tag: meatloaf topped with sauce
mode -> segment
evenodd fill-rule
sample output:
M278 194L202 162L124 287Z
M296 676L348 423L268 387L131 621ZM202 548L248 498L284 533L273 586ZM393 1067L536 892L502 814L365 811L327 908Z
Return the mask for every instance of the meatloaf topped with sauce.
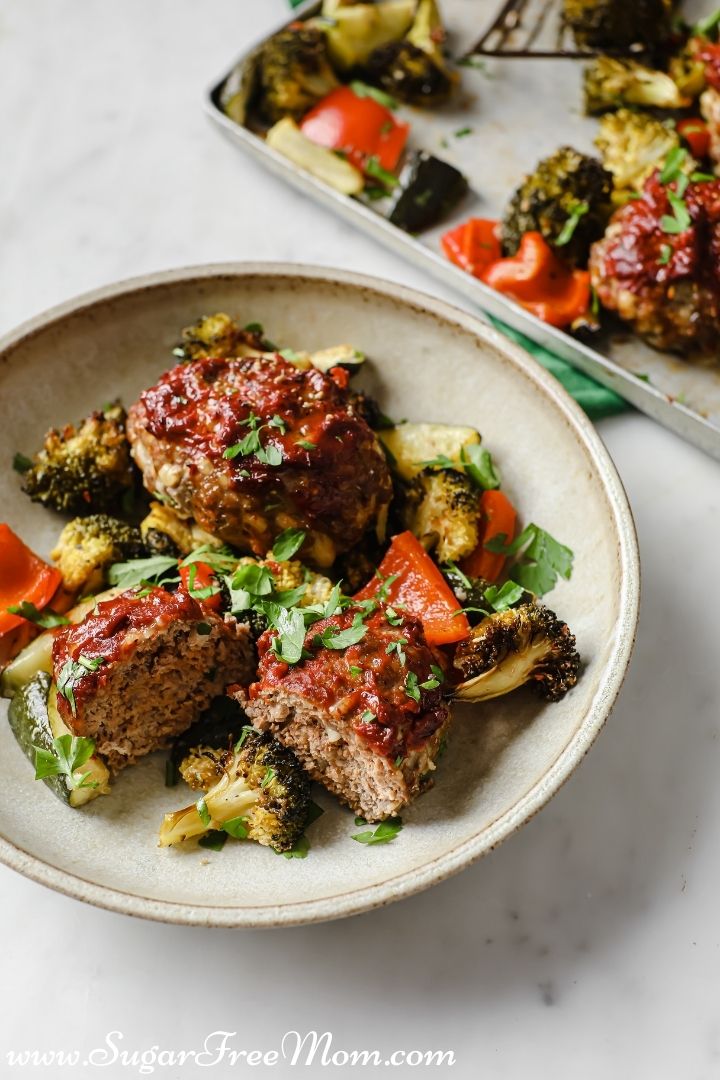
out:
M254 677L255 661L248 626L227 615L224 619L180 589L174 593L157 586L147 593L128 591L101 603L79 624L62 627L53 643L53 678L57 684L59 713L72 734L94 739L97 753L103 757L112 771L117 771L148 753L169 744L170 740L188 728L229 683L247 683Z
M361 414L357 401L347 390L347 372L337 367L327 374L313 368L303 370L278 355L227 359L207 358L176 366L129 409L127 429L134 457L141 470L146 488L215 536L241 550L264 556L282 530L299 527L307 532L302 555L320 567L331 565L337 554L351 549L370 528L382 532L392 492L389 470L377 438Z
M450 719L449 705L443 696L442 659L425 641L421 622L381 607L364 619L365 633L360 641L345 648L329 647L322 643L351 628L357 613L351 608L311 625L304 640L307 656L294 666L281 661L273 648L275 632L268 629L258 642L259 659L258 681L235 694L258 729L271 731L279 741L293 750L308 774L368 821L379 821L397 813L429 785Z

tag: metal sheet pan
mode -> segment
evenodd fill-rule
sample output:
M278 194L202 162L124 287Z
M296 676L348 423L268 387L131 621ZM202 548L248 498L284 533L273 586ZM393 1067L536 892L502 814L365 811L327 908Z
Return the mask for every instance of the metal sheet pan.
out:
M637 408L720 460L720 340L717 363L688 363L678 357L652 350L631 334L603 338L589 346L540 321L525 310L448 262L439 250L439 234L472 214L498 218L513 189L539 158L566 144L591 152L598 124L581 113L582 64L566 60L486 59L480 68L463 68L462 91L454 104L435 110L403 109L412 123L412 144L436 153L466 173L474 189L444 226L415 237L390 224L377 210L353 198L339 194L268 147L260 136L227 118L218 105L218 95L229 71L206 93L206 108L211 118L230 139L292 185L463 294L485 311L569 361L572 365L623 396ZM467 52L496 12L497 0L443 0L443 10L455 56ZM683 8L693 18L715 10L714 0L696 0ZM286 22L316 14L321 4L315 0L308 0ZM233 67L248 61L258 44L240 56ZM469 127L470 134L457 135Z

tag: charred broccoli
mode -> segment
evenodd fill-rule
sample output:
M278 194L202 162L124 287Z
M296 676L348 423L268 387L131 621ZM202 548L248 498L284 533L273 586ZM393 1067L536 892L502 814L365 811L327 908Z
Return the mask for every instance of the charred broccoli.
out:
M501 226L501 238L506 254L515 255L525 232L539 231L549 243L557 248L557 253L572 266L586 265L591 245L603 235L611 212L612 176L597 159L583 154L570 147L563 147L551 156L541 161L533 172L526 177L513 196L506 210Z
M658 46L667 41L672 31L672 18L673 0L574 0L563 0L563 22L572 32L578 45L585 48L622 49L635 44L646 46Z
M319 23L326 34L331 62L342 72L364 67L373 51L388 43L398 41L409 31L415 17L417 0L379 0L375 3L359 2L352 0L324 0Z
M228 750L238 741L248 720L243 709L233 698L222 696L213 700L208 708L196 722L173 742L168 763L166 783L173 787L179 776L193 789L206 791L221 779L223 772L223 763Z
M680 146L680 138L673 124L661 121L647 114L621 108L617 113L607 113L601 120L599 133L595 141L602 157L604 166L613 174L616 192L622 196L631 191L639 191L653 171L664 163L669 153ZM687 170L688 176L696 167L696 163L688 156L682 171Z
M102 411L94 412L76 427L70 424L60 430L51 429L46 436L43 447L34 457L32 466L23 475L23 490L35 501L60 512L79 514L88 514L112 510L120 504L124 495L134 487L134 475L125 428L125 411L117 402Z
M411 483L404 516L407 527L428 546L435 549L435 556L440 563L454 562L470 554L477 546L479 537L478 524L479 520L478 491L471 479L464 473L453 469L426 469Z
M675 110L689 107L692 98L686 96L668 73L648 67L634 60L621 60L601 55L587 65L584 76L585 112L590 115L599 114L626 106L636 106Z
M253 840L278 852L290 851L306 829L310 813L310 782L291 750L280 745L269 734L246 727L233 750L227 751L223 757L221 776L196 803L164 817L159 838L160 847L171 846L193 837L199 837L213 830L225 831L236 838ZM213 778L215 764L209 763L203 774L207 780Z
M473 629L470 638L460 644L455 652L454 664L464 680L456 690L457 698L476 701L491 699L505 694L527 683L540 696L551 702L558 701L576 684L580 662L575 640L567 625L561 622L552 611L541 604L531 602L488 616Z
M276 34L267 41L257 57L256 76L256 106L263 118L272 124L286 117L299 121L314 105L339 85L338 81L329 63L326 37L322 30L311 26L302 25L296 29L288 28Z
M87 595L99 591L105 584L105 569L113 563L143 557L146 553L139 529L120 520L103 514L75 518L65 526L51 555L62 575L64 587L69 591Z
M182 361L192 361L209 357L215 357L224 359L239 357L254 353L272 350L272 344L265 339L262 327L255 323L241 329L227 314L219 313L213 315L203 316L193 325L182 331L183 342L174 349L174 355Z
M405 37L400 41L387 43L374 51L368 60L367 69L368 79L402 101L416 105L430 105L442 102L450 95L454 80L446 65L441 46L445 35L436 0L420 0L412 26Z

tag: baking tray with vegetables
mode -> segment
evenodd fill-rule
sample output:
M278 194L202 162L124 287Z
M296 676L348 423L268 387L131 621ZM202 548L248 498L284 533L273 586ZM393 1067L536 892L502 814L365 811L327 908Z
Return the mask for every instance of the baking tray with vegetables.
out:
M720 458L720 184L720 16L711 3L659 0L519 0L504 5L498 18L498 0L312 1L301 6L281 29L246 52L208 94L207 107L224 132L288 181L464 293L486 311L565 359L713 456Z

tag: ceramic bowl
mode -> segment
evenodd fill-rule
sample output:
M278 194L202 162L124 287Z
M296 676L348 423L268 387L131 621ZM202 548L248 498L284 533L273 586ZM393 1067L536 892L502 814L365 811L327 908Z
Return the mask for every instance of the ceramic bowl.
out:
M256 845L231 842L222 851L158 849L155 836L163 813L190 801L182 787L164 788L164 754L153 755L118 778L112 794L77 812L66 808L34 776L5 723L6 702L0 717L0 859L32 879L77 898L121 912L184 924L268 927L347 916L410 895L462 869L510 836L547 802L582 759L605 722L622 683L631 654L638 612L639 566L633 519L613 464L590 422L557 382L516 346L469 314L407 288L350 273L294 265L230 264L164 272L103 288L31 320L0 343L0 461L1 516L39 553L48 556L61 524L56 516L27 500L9 463L15 450L32 453L47 428L79 417L118 395L128 404L172 363L171 350L183 328L204 313L225 311L243 322L260 322L279 346L314 349L348 341L372 358L361 379L391 417L476 425L502 471L504 486L527 522L535 521L575 551L575 572L546 599L574 630L585 665L576 688L558 705L545 705L525 691L482 705L457 708L452 737L434 786L404 814L404 829L391 844L369 847L355 843L353 815L320 790L317 797L326 812L310 829L312 849L305 860L281 858Z

